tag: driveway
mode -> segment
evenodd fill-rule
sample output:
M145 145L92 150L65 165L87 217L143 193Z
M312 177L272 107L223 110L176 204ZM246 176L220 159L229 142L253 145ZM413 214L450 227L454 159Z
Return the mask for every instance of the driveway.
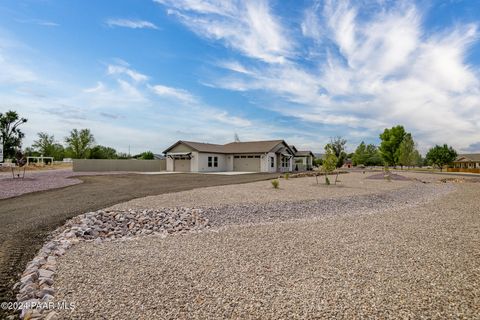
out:
M232 176L218 175L182 174L148 175L128 174L75 177L81 179L83 183L63 188L26 194L13 198L0 200L0 302L14 301L15 296L12 287L17 280L19 274L41 246L50 232L70 218L84 212L96 210L139 197L182 191L202 187L244 183L269 179L279 174L262 174L258 173ZM0 319L4 316L0 309Z

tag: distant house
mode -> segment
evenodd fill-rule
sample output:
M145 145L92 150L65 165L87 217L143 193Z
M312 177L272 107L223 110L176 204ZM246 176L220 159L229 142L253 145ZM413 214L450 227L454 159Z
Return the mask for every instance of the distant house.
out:
M166 157L166 165L167 171L192 172L216 172L229 171L252 172L285 172L292 171L293 164L293 160L295 153L287 143L283 140L272 140L268 141L233 142L222 145L187 141L178 141L163 152Z
M448 168L448 171L453 172L465 172L480 173L480 154L478 153L476 154L462 154L458 155L456 159L453 161L453 165L452 168Z
M294 162L294 168L292 168L296 171L300 171L311 170L313 169L313 162L315 158L315 156L311 151L307 150L297 150L297 149L294 145L290 146L295 153Z
M352 168L353 164L352 160L350 159L346 159L344 162L343 166L341 167L346 168Z

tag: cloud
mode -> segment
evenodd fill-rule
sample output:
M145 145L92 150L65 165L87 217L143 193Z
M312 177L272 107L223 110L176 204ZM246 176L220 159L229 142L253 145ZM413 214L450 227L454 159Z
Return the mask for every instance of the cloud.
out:
M105 21L106 24L110 27L123 27L135 29L154 29L158 30L159 28L153 23L148 21L135 19L112 18Z
M230 2L215 0L202 0L198 1L188 0L157 0L154 1L167 7L167 12L176 17L191 30L201 36L213 40L221 40L228 46L252 58L269 63L284 63L287 58L293 55L293 40L287 37L287 33L272 13L267 1Z
M203 83L213 87L242 92L261 102L263 107L287 116L299 118L305 123L316 123L335 128L344 135L350 136L350 132L365 132L366 137L377 136L384 127L402 124L413 133L423 151L432 144L449 142L460 149L480 140L480 115L477 111L480 106L480 80L478 70L465 61L468 51L478 40L478 26L474 24L457 24L443 29L427 30L423 23L424 13L411 1L369 3L367 10L361 10L360 3L347 1L317 2L306 10L295 41L302 44L306 56L286 59L280 64L268 64L227 62L219 63L228 73L214 75ZM188 17L178 16L179 20L193 28L191 13ZM248 58L252 52L238 51ZM203 20L216 19L207 15Z
M197 102L196 98L187 91L183 89L175 88L157 84L157 85L152 86L150 87L151 89L156 95L164 97L171 98L187 103L195 103Z
M123 65L108 65L107 72L110 75L115 75L124 74L128 76L133 80L137 82L140 82L148 80L148 76L147 76L129 68L128 69L128 64L127 66Z
M37 19L28 19L26 20L15 20L18 22L28 24L34 24L42 26L51 27L58 27L61 25L57 23L52 21Z
M247 127L252 125L252 122L246 119L245 119L238 117L233 116L229 116L227 112L221 112L212 115L213 119L217 120L217 121L231 125L235 127Z

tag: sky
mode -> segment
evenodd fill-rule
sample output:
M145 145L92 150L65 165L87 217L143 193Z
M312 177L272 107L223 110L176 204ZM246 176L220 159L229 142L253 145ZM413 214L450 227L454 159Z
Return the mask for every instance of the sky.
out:
M158 154L178 140L218 143L232 142L236 132L242 141L283 139L299 148L320 152L331 137L343 136L351 153L361 141L378 144L380 133L386 128L399 124L412 134L422 153L435 144L447 143L460 152L480 152L480 0L389 1L385 0L328 1L278 0L233 1L221 0L113 0L108 1L60 0L0 0L0 112L15 110L29 121L22 127L26 135L23 146L30 146L38 132L48 132L61 143L72 128L90 128L98 144L114 147L121 152L139 153L148 149Z

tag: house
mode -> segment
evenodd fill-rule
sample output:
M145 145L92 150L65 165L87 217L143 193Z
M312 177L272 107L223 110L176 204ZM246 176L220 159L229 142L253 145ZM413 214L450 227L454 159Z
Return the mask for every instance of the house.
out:
M294 168L292 168L296 171L300 171L311 170L313 169L313 162L315 158L315 156L311 151L303 150L299 150L294 146L292 145L291 147L295 153L294 162Z
M344 165L343 163L342 168L352 168L353 164L353 163L352 159L348 158L344 161Z
M452 168L448 168L447 171L452 172L463 172L480 173L480 154L478 153L476 154L461 154L457 156L457 158L453 161L453 165Z
M251 172L285 172L292 171L293 164L294 152L284 140L273 140L269 141L232 142L223 145L186 141L178 141L164 151L166 158L166 167L167 171L189 172L219 172L228 171Z

